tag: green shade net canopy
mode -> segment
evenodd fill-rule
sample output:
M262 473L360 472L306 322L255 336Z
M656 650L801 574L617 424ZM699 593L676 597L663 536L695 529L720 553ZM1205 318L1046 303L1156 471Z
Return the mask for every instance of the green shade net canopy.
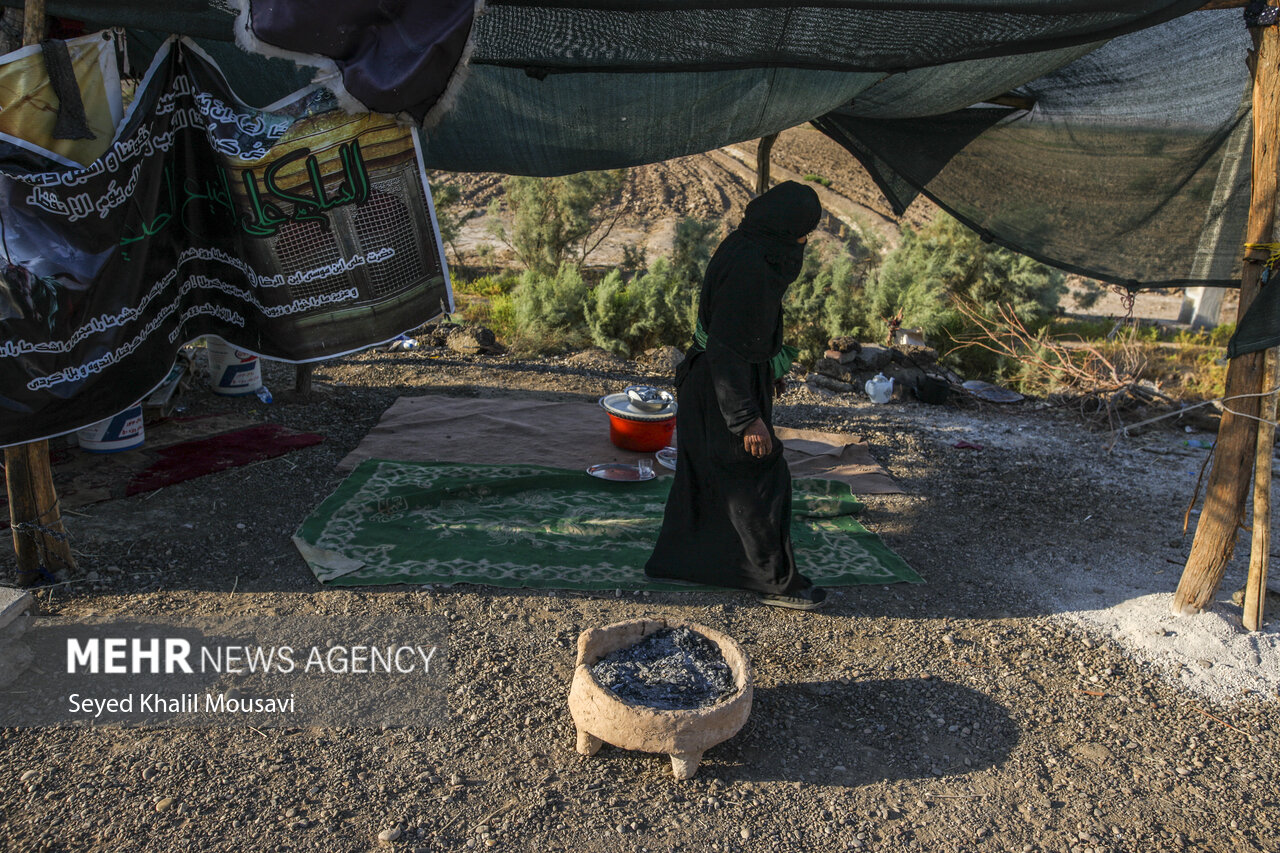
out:
M426 168L545 176L645 164L719 148L812 121L861 160L899 212L921 192L990 239L1056 266L1131 288L1237 284L1249 175L1248 33L1239 9L1197 11L1204 0L813 0L807 2L659 0L490 0L472 19L465 58L451 72L450 99L422 137ZM148 33L184 32L223 46L217 57L247 102L264 104L306 81L312 70L232 47L238 7L229 2L49 1L49 12L131 30L131 51L144 50ZM300 0L246 0L249 10L281 7ZM405 20L428 0L405 0ZM1280 324L1264 316L1262 341Z

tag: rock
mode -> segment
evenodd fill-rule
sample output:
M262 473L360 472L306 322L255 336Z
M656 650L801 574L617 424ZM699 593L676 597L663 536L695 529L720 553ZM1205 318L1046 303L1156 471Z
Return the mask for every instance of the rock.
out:
M434 347L445 347L448 337L456 330L462 328L460 324L448 322L427 324L418 328L415 332L414 338L418 340L420 345Z
M833 378L839 381L849 383L853 381L852 372L839 361L829 358L823 358L817 360L814 366L814 372L821 375Z
M162 813L169 809L175 804L175 797L165 797L156 802L155 807L155 812Z
M857 353L861 350L863 345L855 338L851 336L838 336L829 339L828 344L829 348L839 353Z
M1070 752L1075 756L1101 764L1109 761L1114 757L1109 748L1102 744L1098 743L1079 743L1074 745L1070 748Z
M840 381L824 375L815 372L806 377L805 383L812 388L825 392L832 393L853 393L855 389L853 385L847 382Z
M639 360L641 363L660 371L673 374L675 370L685 357L684 352L673 346L663 346L647 350Z
M377 839L383 843L391 843L397 841L401 836L403 831L401 826L385 829L378 833Z
M866 345L861 348L856 361L858 366L873 370L879 370L887 366L892 360L893 351L888 348L875 345Z
M476 354L497 352L498 348L496 338L492 331L482 326L466 326L459 328L448 336L446 343L447 349L466 354Z
M158 774L158 769L152 766L144 769L141 774L144 781L149 781L155 778Z
M596 370L615 371L626 368L627 364L626 360L603 349L594 347L574 354L565 359L565 364L572 366Z
M24 772L20 775L19 780L21 783L25 783L33 778L37 775L38 771L31 769Z
M739 834L743 841L748 841L751 837L751 832L749 828L744 826L740 830Z
M856 350L845 352L840 354L837 359L841 364L853 367L858 365L860 356L860 351Z
M0 585L0 628L4 628L26 615L33 602L32 596L26 591Z

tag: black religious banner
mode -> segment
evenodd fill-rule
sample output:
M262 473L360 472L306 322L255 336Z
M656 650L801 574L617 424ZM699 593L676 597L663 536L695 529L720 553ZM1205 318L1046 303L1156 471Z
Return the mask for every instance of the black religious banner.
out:
M103 33L68 43L95 141L51 139L57 101L48 99L41 56L26 48L0 60L0 446L58 435L97 422L133 405L164 380L182 345L209 334L261 356L292 362L318 361L387 341L452 307L452 296L415 133L382 114L346 114L323 87L311 87L262 110L248 108L233 95L216 65L191 42L172 40L155 60L118 123L111 120L112 96L119 105L112 36Z

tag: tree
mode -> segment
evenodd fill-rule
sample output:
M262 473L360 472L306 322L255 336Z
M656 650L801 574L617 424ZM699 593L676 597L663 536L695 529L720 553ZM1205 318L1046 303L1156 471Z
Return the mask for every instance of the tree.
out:
M525 268L546 276L555 276L565 262L570 262L579 267L611 231L622 211L619 201L626 178L624 169L600 172L587 172L551 178L512 176L504 181L505 197L512 219L509 232L501 223L498 200L489 205L494 234L513 250Z
M458 213L457 207L461 199L460 189L454 184L447 183L442 180L430 182L431 195L436 217L436 222L441 240L452 251L455 262L461 263L461 256L455 243L465 218Z

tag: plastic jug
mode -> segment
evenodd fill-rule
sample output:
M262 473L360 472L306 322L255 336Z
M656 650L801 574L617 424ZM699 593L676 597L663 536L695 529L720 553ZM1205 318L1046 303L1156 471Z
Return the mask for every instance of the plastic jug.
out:
M892 397L894 380L879 372L874 378L867 380L864 387L866 392L873 402L880 404L888 403Z

